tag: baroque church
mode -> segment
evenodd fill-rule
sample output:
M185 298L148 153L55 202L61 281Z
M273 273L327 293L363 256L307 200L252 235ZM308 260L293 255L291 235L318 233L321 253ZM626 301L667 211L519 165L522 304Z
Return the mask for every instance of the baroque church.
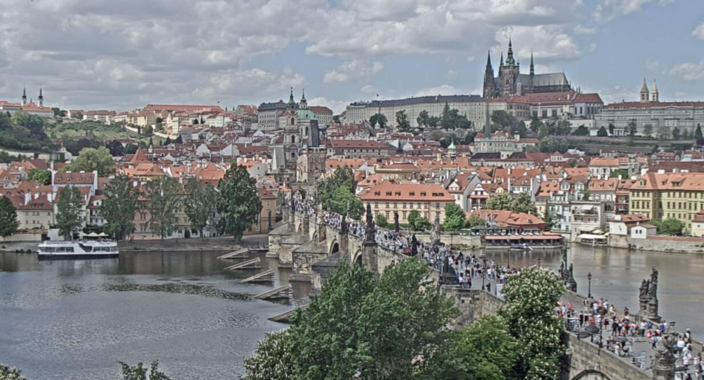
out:
M564 73L535 74L533 55L531 54L530 70L529 74L524 74L520 73L520 62L514 58L512 43L509 38L508 52L505 63L503 53L501 53L501 59L499 67L498 76L494 77L494 70L492 66L490 52L488 56L483 86L483 97L488 99L493 98L505 98L515 96L520 96L531 93L567 92L573 90Z

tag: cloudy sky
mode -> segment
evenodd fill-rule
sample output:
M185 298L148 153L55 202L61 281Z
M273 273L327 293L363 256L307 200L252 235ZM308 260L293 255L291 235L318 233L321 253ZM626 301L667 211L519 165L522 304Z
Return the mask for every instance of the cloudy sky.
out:
M599 92L606 102L635 99L644 77L657 81L662 100L704 100L704 8L700 0L201 0L0 0L0 100L18 101L24 85L34 99L43 85L47 105L65 108L131 110L149 103L254 104L287 98L289 87L294 87L298 97L304 87L309 102L328 106L339 112L351 101L424 95L479 93L488 49L496 65L510 35L525 72L528 68L530 53L534 52L538 72L565 71L575 87Z

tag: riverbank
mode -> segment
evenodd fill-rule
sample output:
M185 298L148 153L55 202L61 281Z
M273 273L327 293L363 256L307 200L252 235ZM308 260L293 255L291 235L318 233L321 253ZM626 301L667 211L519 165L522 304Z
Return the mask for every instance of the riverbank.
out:
M232 237L221 237L201 239L200 238L182 239L152 240L135 240L131 242L126 241L118 243L119 252L187 252L210 251L234 251L242 248L259 249L265 248L267 243L267 235L251 235L245 237L238 243L234 241ZM0 252L7 252L28 251L36 252L38 242L14 242L0 244Z

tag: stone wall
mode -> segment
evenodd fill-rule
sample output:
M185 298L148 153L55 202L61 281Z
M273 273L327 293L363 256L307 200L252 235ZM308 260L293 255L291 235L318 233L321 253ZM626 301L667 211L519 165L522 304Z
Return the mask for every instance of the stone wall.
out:
M608 239L608 243L610 247L619 248L629 248L630 240L628 236L624 235L609 235Z
M563 369L562 380L594 379L615 380L625 379L634 380L647 380L652 379L650 375L622 359L590 342L589 340L580 340L573 334L563 332L562 337L562 341L567 347L567 354L563 364Z
M630 242L634 249L649 251L682 252L689 252L704 253L704 238L671 237L655 236L644 239L630 239Z

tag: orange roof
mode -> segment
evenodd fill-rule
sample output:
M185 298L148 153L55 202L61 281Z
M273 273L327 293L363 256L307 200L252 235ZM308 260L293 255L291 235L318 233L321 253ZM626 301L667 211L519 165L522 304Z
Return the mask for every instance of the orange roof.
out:
M454 197L451 196L449 192L439 185L433 185L410 182L397 183L392 181L385 181L372 187L358 196L363 202L372 201L414 201L437 202L454 202Z
M620 163L618 158L613 158L595 157L590 161L589 166L599 166L612 167L616 167L620 166Z

